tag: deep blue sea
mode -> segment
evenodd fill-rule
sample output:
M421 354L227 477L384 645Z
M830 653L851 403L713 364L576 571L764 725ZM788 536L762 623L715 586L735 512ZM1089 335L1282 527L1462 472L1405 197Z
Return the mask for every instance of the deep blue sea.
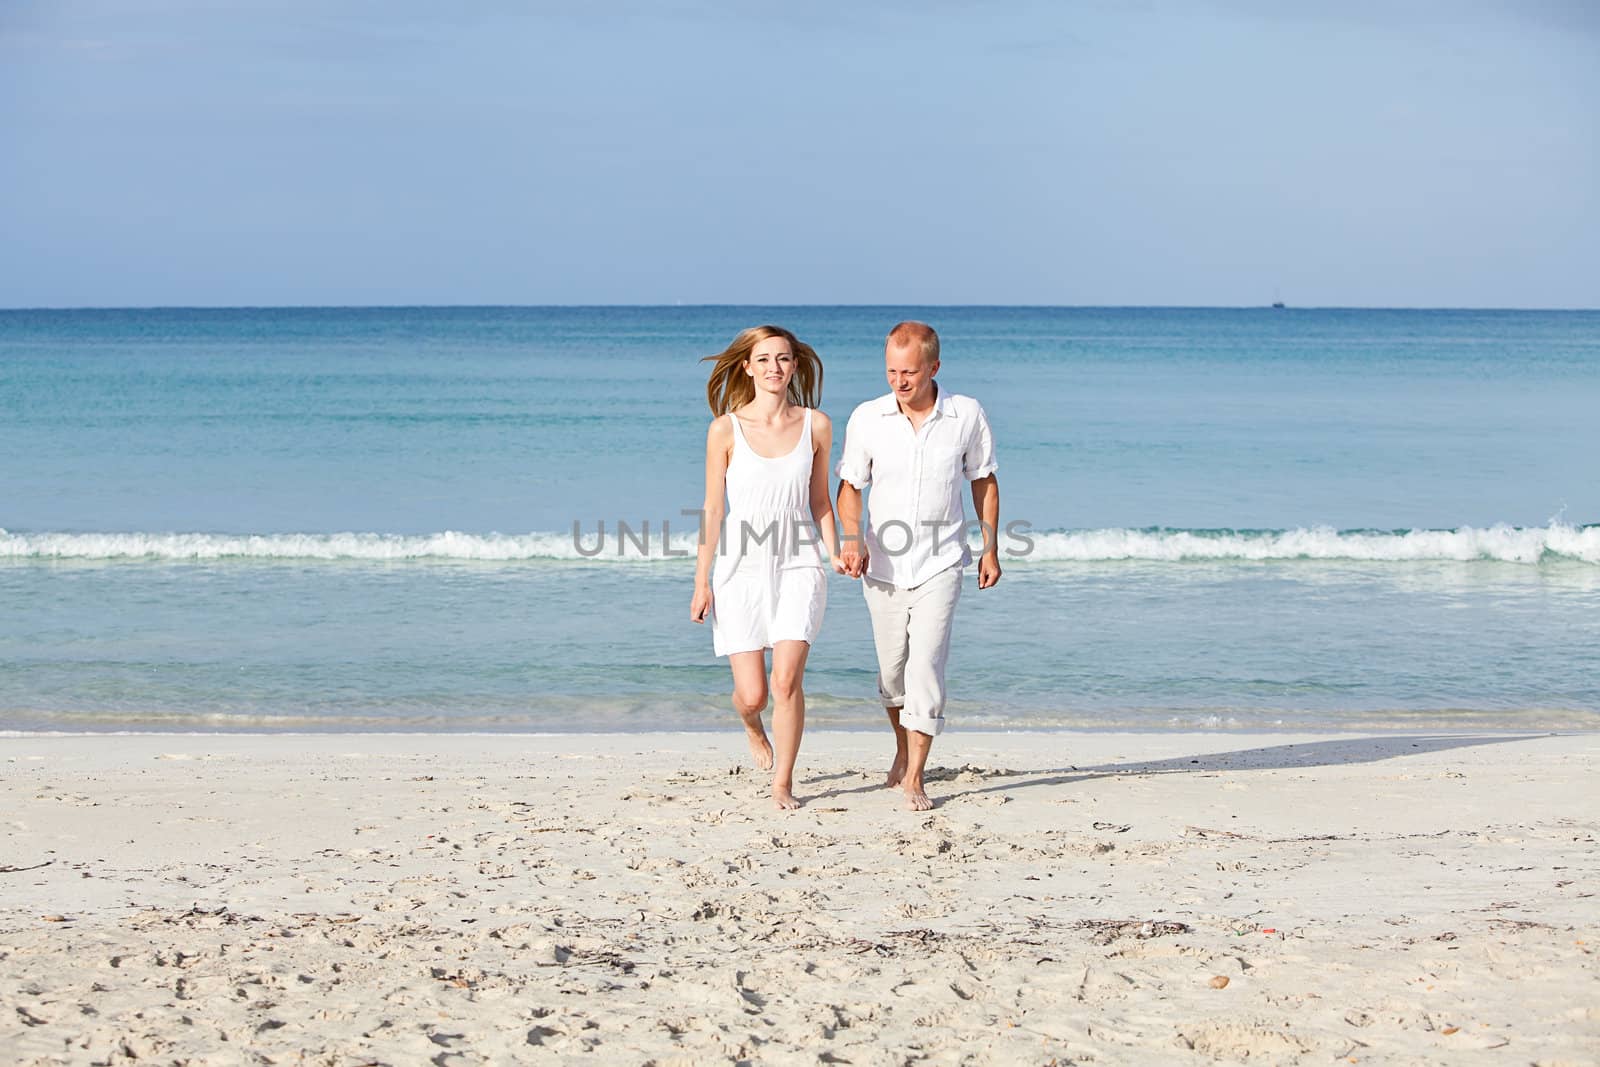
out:
M950 665L952 728L1600 728L1600 312L787 307L0 311L0 730L250 729L647 730L730 726L727 667L712 656L709 631L688 621L695 519L702 491L706 367L698 363L747 325L776 321L816 346L826 365L823 407L842 424L855 404L884 392L881 337L901 317L929 320L943 336L942 387L982 400L996 433L1003 520L1028 523L1030 541L1010 540L999 587L980 593L969 575ZM858 585L837 576L806 682L813 725L880 728L869 629Z

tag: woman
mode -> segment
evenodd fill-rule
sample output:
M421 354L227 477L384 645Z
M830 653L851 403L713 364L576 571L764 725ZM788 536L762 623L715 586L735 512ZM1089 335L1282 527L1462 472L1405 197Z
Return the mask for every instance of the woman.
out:
M823 371L815 351L784 328L767 325L743 330L726 350L715 356L706 396L715 416L707 435L705 503L691 616L699 624L711 617L715 655L728 657L733 677L733 705L745 725L756 766L773 770L772 797L779 810L798 809L791 779L804 725L803 674L811 643L820 627L825 609L827 574L819 543L835 570L842 571L827 484L832 424L816 407ZM770 691L773 699L773 743L769 741L760 719ZM773 649L770 678L764 650Z

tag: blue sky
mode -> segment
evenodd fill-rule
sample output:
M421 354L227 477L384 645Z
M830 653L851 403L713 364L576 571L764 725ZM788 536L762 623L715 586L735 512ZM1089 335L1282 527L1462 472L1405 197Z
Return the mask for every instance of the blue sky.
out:
M1558 0L1289 4L1253 0L1107 3L813 2L418 3L411 0L5 0L0 18L0 306L367 304L796 303L1250 305L1280 298L1298 305L1600 307L1600 4Z

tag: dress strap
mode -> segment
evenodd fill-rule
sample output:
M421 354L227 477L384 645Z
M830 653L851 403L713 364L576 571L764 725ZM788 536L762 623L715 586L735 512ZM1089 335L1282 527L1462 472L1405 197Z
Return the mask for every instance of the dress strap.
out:
M728 416L732 425L736 446L741 445L747 450L751 450L747 440L746 440L741 426L739 420L733 411L729 411Z

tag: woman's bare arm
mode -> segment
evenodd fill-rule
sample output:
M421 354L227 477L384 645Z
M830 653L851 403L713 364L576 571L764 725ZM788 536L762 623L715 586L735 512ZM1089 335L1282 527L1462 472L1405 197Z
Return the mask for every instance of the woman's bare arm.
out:
M731 428L726 419L719 417L712 422L707 433L705 472L705 497L703 502L694 591L691 604L691 619L698 623L704 622L712 605L710 578L725 512L725 479L733 441Z
M809 491L812 517L817 526L831 564L838 573L843 573L832 503L829 492L829 477L831 454L831 420L819 410L813 414L812 434L814 447Z

